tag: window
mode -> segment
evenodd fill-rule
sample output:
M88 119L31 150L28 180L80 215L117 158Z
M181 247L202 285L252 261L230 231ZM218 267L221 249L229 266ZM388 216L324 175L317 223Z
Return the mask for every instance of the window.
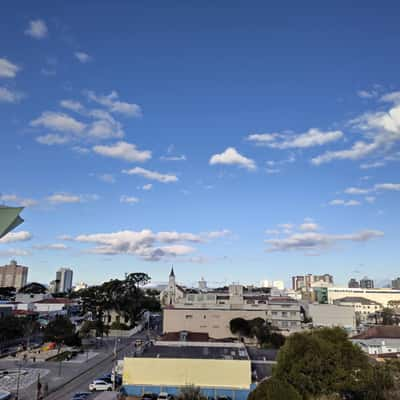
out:
M282 317L287 317L287 314L289 314L285 311L282 312Z
M272 315L275 316L279 315L278 314L278 312L276 311L272 311Z
M185 318L187 319L191 319L194 317L191 315L185 315Z

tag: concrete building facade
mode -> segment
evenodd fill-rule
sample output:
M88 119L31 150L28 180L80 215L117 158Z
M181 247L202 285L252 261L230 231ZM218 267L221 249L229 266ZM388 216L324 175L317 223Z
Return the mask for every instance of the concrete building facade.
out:
M348 331L352 332L356 330L356 315L354 309L351 307L337 305L331 304L309 304L308 309L309 316L312 318L312 322L314 327L342 327Z
M235 318L243 318L249 320L256 318L262 318L281 330L292 331L298 330L301 326L300 307L298 302L288 297L276 297L264 292L249 290L238 284L232 284L227 288L212 290L205 292L192 289L186 289L176 284L173 271L171 271L169 285L161 294L161 298L163 305L163 333L184 331L206 333L212 338L217 339L229 338L234 336L230 331L230 321Z
M371 300L380 304L384 307L387 307L390 301L400 301L400 290L398 290L387 288L379 288L371 289L353 288L337 287L328 288L328 302L333 304L335 300L341 299L345 297L360 297L366 299Z
M29 267L18 265L16 260L11 260L10 265L5 265L0 267L0 287L14 287L18 290L27 284L28 268Z
M60 268L56 273L55 287L56 293L65 293L69 292L72 288L73 271L71 269L67 268Z

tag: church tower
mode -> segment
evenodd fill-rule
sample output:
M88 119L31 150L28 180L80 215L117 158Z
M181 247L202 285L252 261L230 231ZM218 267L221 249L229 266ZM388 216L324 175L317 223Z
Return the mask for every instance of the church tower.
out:
M176 284L174 270L172 265L171 271L169 275L168 292L168 302L169 304L173 304L175 303L176 293Z

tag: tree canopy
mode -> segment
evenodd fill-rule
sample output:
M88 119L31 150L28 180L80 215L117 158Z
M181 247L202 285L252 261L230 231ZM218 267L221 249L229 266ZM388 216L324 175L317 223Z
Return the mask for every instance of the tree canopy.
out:
M255 390L250 393L247 400L302 400L301 396L296 390L293 386L276 378L271 378L262 382L257 386Z
M55 319L51 320L45 328L44 331L44 341L53 341L57 343L64 343L70 345L80 344L75 332L75 327L68 317L58 315Z

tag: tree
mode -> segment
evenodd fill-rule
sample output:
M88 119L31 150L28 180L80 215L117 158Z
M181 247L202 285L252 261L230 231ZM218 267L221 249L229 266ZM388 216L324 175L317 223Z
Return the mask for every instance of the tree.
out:
M236 335L236 333L240 337L249 337L250 333L251 333L251 329L248 321L242 318L235 318L230 321L230 329L232 333Z
M385 325L393 325L398 323L395 313L393 309L386 307L388 308L383 308L380 314L381 314L382 324Z
M368 362L368 358L358 346L352 344L345 331L339 328L324 328L309 332L297 333L290 336L278 354L277 363L273 376L292 385L304 398L315 396L335 394L350 395L352 399L369 399L364 395L371 392L372 388L376 385L377 379L382 379L385 390L390 387L390 378ZM373 399L379 400L381 397L369 397Z
M178 400L207 400L207 399L201 392L200 388L195 386L190 385L182 388L178 396Z
M248 400L302 400L301 396L292 385L273 377L262 382L248 395Z
M0 300L10 301L15 300L16 291L15 287L1 287L0 290Z
M56 318L49 322L44 331L44 341L53 341L59 344L63 343L73 345L78 344L79 340L75 334L75 328L71 321L67 317L61 316L56 316Z

